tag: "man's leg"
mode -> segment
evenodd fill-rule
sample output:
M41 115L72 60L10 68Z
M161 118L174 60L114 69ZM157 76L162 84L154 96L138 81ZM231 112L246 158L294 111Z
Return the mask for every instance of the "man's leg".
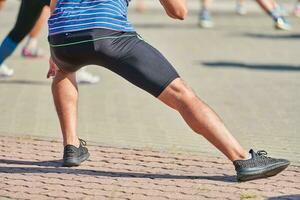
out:
M78 90L76 81L76 77L75 73L65 73L59 70L56 75L53 81L52 85L52 89L53 97L60 123L63 136L64 146L71 144L79 148L79 144L77 136L77 118Z
M89 158L89 153L87 147L83 147L87 144L82 140L77 137L77 118L78 90L76 80L76 73L65 73L58 70L52 84L52 89L53 97L60 123L63 136L64 151L63 160L63 165L68 167L77 166L82 162Z
M186 86L180 78L173 81L161 94L158 98L164 103L178 111L189 126L197 133L202 135L232 161L244 159L248 158L248 154L240 145L235 139L229 132L223 123L214 111L208 107L205 103L200 100L191 89Z

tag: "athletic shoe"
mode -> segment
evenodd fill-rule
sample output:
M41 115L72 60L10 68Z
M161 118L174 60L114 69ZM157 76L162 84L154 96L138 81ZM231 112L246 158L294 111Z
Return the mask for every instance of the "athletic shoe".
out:
M14 70L9 68L4 64L0 65L0 77L10 77L14 75Z
M267 152L263 150L256 152L255 153L252 149L248 152L251 154L252 158L247 160L237 160L233 162L235 169L237 173L237 180L240 182L269 177L277 174L284 170L291 163L287 160L283 159L277 159L269 157L267 157Z
M78 148L72 145L66 145L64 148L63 162L63 166L67 167L78 166L84 161L88 159L90 155L87 148L84 146L86 146L86 142L84 140L80 139L79 138L80 145Z
M235 10L238 15L246 15L247 14L247 10L243 4L238 4L240 3L236 4L236 10Z
M211 28L215 25L214 24L211 17L210 12L207 10L205 9L201 11L199 17L199 26L203 28Z
M25 58L40 58L45 56L44 52L41 49L37 48L32 49L25 47L22 50L22 56Z
M283 17L279 17L275 22L275 29L288 31L291 30L291 27L288 21Z
M89 73L83 69L79 70L76 74L76 77L77 83L94 84L96 83L99 82L100 78L97 76L93 75Z

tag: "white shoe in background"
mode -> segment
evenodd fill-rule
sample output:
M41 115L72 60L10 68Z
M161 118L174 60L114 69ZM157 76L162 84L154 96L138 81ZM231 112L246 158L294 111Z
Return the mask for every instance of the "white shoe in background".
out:
M76 73L76 77L77 83L94 84L98 82L99 82L100 78L98 76L94 75L93 75L85 70L86 69L81 69Z
M4 64L1 64L0 67L0 77L10 77L14 75L14 70L9 68Z

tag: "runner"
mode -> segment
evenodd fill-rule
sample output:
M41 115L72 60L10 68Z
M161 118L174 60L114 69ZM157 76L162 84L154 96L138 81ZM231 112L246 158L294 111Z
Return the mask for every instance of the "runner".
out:
M266 151L255 152L251 150L248 152L244 150L231 134L217 115L203 102L197 96L183 81L169 62L154 48L147 43L135 32L133 27L127 20L127 14L128 0L108 0L104 1L96 0L57 0L51 0L52 15L49 20L49 41L51 53L50 66L47 77L54 76L52 87L53 96L62 131L64 148L63 165L69 167L78 165L90 157L85 141L77 138L77 109L78 93L75 74L77 70L86 65L93 64L102 66L121 76L133 84L149 93L170 107L178 111L189 126L197 133L202 135L232 161L237 172L237 181L244 181L272 176L282 171L289 165L289 161L282 159L274 159L266 156ZM187 13L186 5L184 0L160 0L167 14L174 19L184 19Z
M242 15L246 15L247 13L247 9L245 7L245 0L237 0L236 3L236 10L235 10L237 14Z
M146 10L145 0L138 0L137 3L136 10L141 13L144 13Z
M14 27L6 37L2 43L0 47L0 77L8 77L13 76L14 72L13 69L8 68L3 62L14 52L18 45L25 37L29 32L29 36L25 46L22 50L22 56L28 58L33 58L40 57L44 55L42 51L37 47L37 37L49 15L49 10L50 0L22 0L22 1L17 21ZM97 83L100 78L89 73L82 68L77 75L77 79L78 83ZM6 0L0 0L3 4Z
M22 49L22 56L25 58L38 58L43 57L45 56L45 52L39 48L38 47L38 36L40 33L50 15L50 10L49 6L44 6L40 16L36 22L33 28L29 34L25 45Z
M298 0L296 3L295 9L294 10L294 14L296 17L300 17L300 0Z
M274 27L279 30L290 30L291 28L290 24L288 22L283 15L281 7L273 0L256 0L256 1L265 12L270 16L271 16L274 22ZM201 0L201 5L202 5L201 9L199 13L199 26L203 28L212 28L214 25L211 15L210 11L210 7L212 0ZM241 15L242 15L246 14L246 10L243 5L244 2L242 0L238 0L236 8L236 12Z

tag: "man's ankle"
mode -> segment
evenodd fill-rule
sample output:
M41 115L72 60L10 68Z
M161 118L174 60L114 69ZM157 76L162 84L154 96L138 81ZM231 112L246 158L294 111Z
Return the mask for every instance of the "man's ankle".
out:
M238 153L237 154L233 160L231 161L240 160L246 160L251 159L251 153L250 155L247 151L243 151Z
M76 147L77 149L80 145L80 143L78 138L73 138L75 139L68 139L64 140L64 144L63 142L64 146L64 147L68 145L72 145Z

